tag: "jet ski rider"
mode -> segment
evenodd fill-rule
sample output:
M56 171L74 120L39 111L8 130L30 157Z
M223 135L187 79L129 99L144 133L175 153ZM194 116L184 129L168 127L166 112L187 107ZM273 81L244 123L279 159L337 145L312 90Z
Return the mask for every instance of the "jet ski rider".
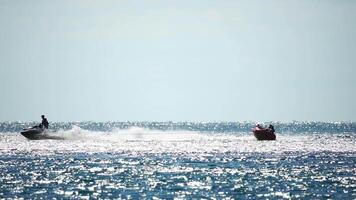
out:
M45 127L45 129L48 129L49 125L49 123L47 119L46 119L44 115L41 115L42 121L40 125L41 129L43 127Z

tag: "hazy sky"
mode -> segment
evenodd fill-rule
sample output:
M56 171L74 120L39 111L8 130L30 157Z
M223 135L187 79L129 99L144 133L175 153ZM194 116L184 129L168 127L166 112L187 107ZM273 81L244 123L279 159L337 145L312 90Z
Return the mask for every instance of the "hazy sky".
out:
M79 1L17 0L0 0L0 121L27 121L40 120L40 114L47 114L49 121L81 121L85 120L106 121L246 121L273 121L311 120L322 121L356 121L356 0L309 0L225 1L193 0L161 1L85 0Z

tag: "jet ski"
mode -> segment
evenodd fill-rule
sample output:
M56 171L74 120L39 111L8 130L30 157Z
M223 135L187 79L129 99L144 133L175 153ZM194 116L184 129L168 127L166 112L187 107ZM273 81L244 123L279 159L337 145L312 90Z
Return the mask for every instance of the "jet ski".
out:
M43 127L39 125L37 126L31 127L26 129L22 129L24 130L20 132L23 136L30 140L34 140L49 139L63 139L63 138L56 136L52 136L47 133L49 133L48 129L41 128Z
M276 136L274 132L274 131L260 127L256 126L258 127L253 128L252 131L257 140L276 140Z

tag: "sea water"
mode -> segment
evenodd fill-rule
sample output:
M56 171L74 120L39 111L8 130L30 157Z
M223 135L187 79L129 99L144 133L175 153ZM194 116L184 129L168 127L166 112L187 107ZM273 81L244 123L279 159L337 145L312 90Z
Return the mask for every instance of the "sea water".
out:
M0 199L54 199L72 198L78 199L246 199L356 199L356 123L293 122L289 123L273 122L277 135L277 141L257 141L251 132L254 122L196 122L72 122L51 124L51 135L60 137L62 140L28 140L18 133L23 129L36 123L4 122L0 124Z

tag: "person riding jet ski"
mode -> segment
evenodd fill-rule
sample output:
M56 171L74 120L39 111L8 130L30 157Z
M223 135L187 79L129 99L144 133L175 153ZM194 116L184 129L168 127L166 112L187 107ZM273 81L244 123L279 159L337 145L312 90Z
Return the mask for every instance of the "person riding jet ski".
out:
M40 124L29 128L24 129L19 133L25 137L30 140L34 140L49 139L63 140L65 138L53 135L49 134L54 132L49 130L48 131L49 126L49 122L48 121L43 114L42 116L41 114L42 121Z
M47 119L46 119L44 115L41 115L42 121L40 125L40 128L44 128L43 127L46 129L50 128L49 127L49 123Z

